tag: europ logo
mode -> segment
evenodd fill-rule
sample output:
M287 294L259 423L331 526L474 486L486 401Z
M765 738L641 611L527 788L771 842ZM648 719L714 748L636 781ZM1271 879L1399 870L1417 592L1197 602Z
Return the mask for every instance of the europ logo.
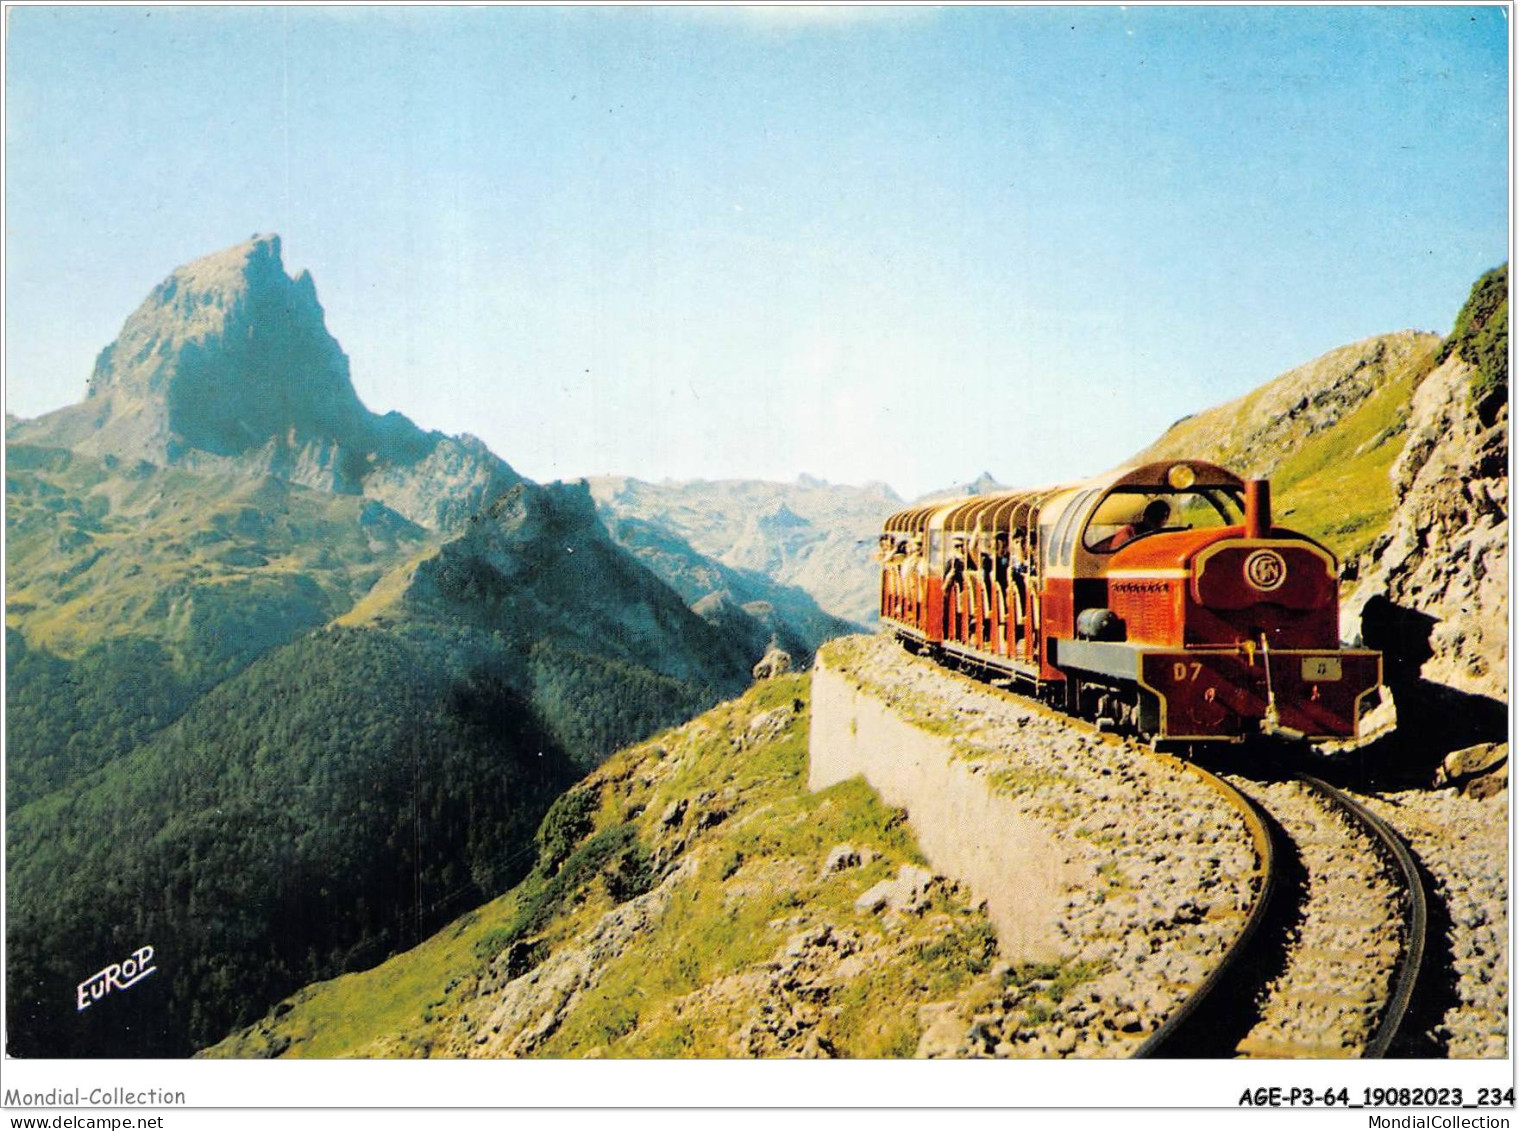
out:
M157 968L153 965L154 949L150 946L143 946L119 963L113 963L79 984L77 988L77 1010L82 1011L108 995L113 989L125 990L155 972Z

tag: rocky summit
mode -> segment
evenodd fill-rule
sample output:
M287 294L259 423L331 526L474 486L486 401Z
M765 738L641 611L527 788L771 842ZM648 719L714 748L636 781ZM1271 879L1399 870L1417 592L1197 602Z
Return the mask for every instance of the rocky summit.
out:
M267 474L326 491L370 496L425 527L450 526L521 479L477 439L424 431L398 413L370 413L353 389L348 358L330 332L310 273L286 274L277 235L263 235L180 267L154 288L98 357L83 402L9 428L10 442L65 448L126 463Z

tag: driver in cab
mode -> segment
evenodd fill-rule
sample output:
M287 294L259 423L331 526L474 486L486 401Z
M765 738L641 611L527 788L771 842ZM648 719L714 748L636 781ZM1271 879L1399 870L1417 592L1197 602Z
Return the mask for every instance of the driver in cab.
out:
M1148 502L1139 516L1132 522L1121 527L1112 534L1091 547L1094 551L1107 553L1113 551L1134 540L1164 528L1171 519L1171 503L1165 499L1157 498Z

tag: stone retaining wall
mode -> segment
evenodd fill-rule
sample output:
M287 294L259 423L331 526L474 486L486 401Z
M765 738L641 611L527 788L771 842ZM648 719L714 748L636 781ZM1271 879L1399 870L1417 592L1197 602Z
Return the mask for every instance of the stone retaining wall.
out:
M994 793L977 764L955 758L949 741L911 725L842 674L819 663L813 674L809 785L815 791L861 774L888 804L906 809L919 845L937 871L969 887L977 898L985 901L1004 956L1013 961L1053 961L1064 957L1057 928L1074 868L1052 830L1019 813L1011 801Z

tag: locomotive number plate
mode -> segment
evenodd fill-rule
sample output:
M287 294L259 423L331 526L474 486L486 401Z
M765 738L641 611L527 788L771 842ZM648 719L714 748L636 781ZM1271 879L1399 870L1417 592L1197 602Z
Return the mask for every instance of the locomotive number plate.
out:
M1303 681L1322 682L1337 681L1342 678L1342 664L1340 658L1323 656L1321 657L1304 657L1301 663L1301 672Z

